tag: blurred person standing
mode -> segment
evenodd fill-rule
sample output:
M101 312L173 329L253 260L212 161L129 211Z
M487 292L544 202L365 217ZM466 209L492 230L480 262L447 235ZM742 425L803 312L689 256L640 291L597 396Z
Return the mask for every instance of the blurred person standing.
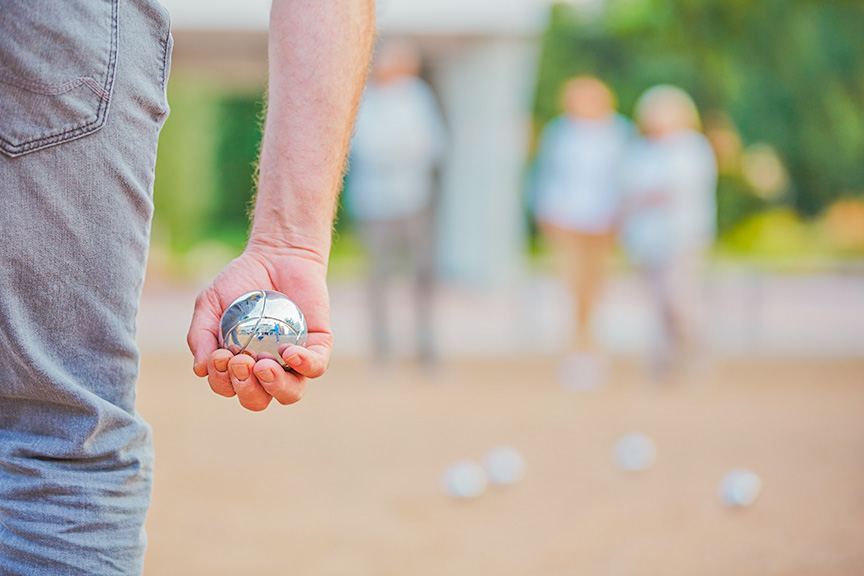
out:
M622 237L627 256L643 273L649 285L653 303L661 319L661 336L653 353L653 367L661 373L668 371L684 352L696 353L701 349L703 330L705 261L716 237L716 204L717 164L712 147L700 131L701 122L696 105L687 93L673 86L659 85L647 90L637 102L635 117L644 137L635 142L628 154L625 185Z
M604 83L592 76L579 76L565 83L562 99L564 114L553 120L543 131L538 148L535 214L542 233L551 243L560 262L562 275L570 291L573 303L575 332L569 353L559 364L559 375L563 384L574 387L591 387L602 383L608 372L608 361L599 351L592 330L593 315L604 285L607 260L620 199L619 182L620 166L634 131L630 122L616 112L614 95Z
M443 159L446 135L443 121L431 89L418 75L421 62L417 49L407 42L391 41L381 47L358 114L346 190L347 209L358 224L370 258L368 290L375 357L380 361L388 360L392 352L388 332L388 285L405 256L409 259L413 288L417 344L421 361L428 364L434 362L434 353L431 314L434 284L433 237L433 201L436 170Z

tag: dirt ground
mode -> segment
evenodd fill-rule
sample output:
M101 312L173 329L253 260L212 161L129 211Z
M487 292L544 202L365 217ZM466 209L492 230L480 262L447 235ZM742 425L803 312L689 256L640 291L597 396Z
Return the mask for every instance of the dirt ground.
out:
M139 409L153 425L157 452L157 475L150 518L146 576L242 575L365 576L753 575L864 575L864 360L752 360L721 364L693 380L660 387L644 380L632 364L617 365L613 383L598 391L580 394L557 386L553 361L543 356L508 360L457 360L431 376L403 364L383 375L371 373L365 361L336 358L328 375L311 385L303 401L292 407L273 406L259 415L245 412L232 400L216 397L191 372L187 355L144 354ZM448 464L460 458L480 459L488 449L503 443L519 448L527 460L527 475L518 485L492 488L474 501L453 500L442 492L439 476ZM659 451L654 468L640 473L622 473L612 465L612 446L618 437L637 430L653 437ZM759 473L765 485L753 506L735 511L722 507L717 496L718 482L728 470L742 465Z

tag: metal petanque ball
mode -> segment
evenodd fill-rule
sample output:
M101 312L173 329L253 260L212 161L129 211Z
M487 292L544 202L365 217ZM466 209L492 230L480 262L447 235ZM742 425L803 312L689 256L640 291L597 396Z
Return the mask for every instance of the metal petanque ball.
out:
M619 469L630 472L646 470L653 465L656 457L656 448L654 443L649 437L644 434L638 433L632 433L623 436L617 441L614 447L614 460Z
M235 354L246 353L257 360L263 358L272 358L287 368L280 352L288 345L305 346L308 332L305 317L295 303L282 293L269 290L257 290L240 296L223 313L221 321L222 346Z
M514 484L520 480L524 475L525 469L525 460L521 453L513 447L507 446L498 446L485 454L483 462L489 481L495 484Z
M442 486L446 494L452 497L462 499L474 498L481 495L486 489L488 482L486 472L482 466L469 460L458 460L446 468L441 478Z
M762 489L762 479L752 471L745 468L739 468L731 471L725 475L720 484L719 491L719 497L724 504L730 507L745 507L750 505L755 501Z

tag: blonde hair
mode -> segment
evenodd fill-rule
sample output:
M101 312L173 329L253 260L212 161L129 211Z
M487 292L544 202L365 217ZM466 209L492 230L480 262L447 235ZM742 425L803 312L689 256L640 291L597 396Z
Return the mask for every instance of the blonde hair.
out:
M694 101L686 92L679 88L671 85L656 85L645 92L641 95L636 105L635 116L636 121L643 129L647 126L660 126L667 131L677 131L687 129L701 131L701 122L699 113Z

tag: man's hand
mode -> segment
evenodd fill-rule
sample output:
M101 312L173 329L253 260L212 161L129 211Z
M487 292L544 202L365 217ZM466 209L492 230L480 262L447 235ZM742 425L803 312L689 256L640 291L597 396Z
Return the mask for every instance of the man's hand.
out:
M194 372L201 377L207 376L213 391L226 397L237 395L242 405L251 410L264 410L273 398L284 404L297 402L304 392L307 378L319 377L327 367L332 347L329 319L329 299L325 282L333 219L353 123L368 67L374 35L374 3L370 0L273 0L270 19L268 108L262 143L255 209L249 244L242 255L230 263L197 300L187 341L195 359ZM273 289L288 295L306 316L308 331L307 348L292 346L283 351L283 358L294 370L286 373L274 359L253 360L250 356L217 349L221 314L240 295L259 289Z
M255 412L265 409L274 398L282 404L291 404L301 399L308 379L321 376L327 368L333 343L329 315L329 298L325 281L326 262L310 251L249 245L244 253L228 265L207 289L197 297L187 341L194 358L194 373L200 377L207 377L211 388L217 394L228 397L237 396L242 406ZM256 360L245 354L234 355L227 350L218 348L221 314L240 295L259 289L269 289L283 292L297 304L306 317L309 332L306 347L291 346L282 352L283 358L293 370L288 373L273 359Z

